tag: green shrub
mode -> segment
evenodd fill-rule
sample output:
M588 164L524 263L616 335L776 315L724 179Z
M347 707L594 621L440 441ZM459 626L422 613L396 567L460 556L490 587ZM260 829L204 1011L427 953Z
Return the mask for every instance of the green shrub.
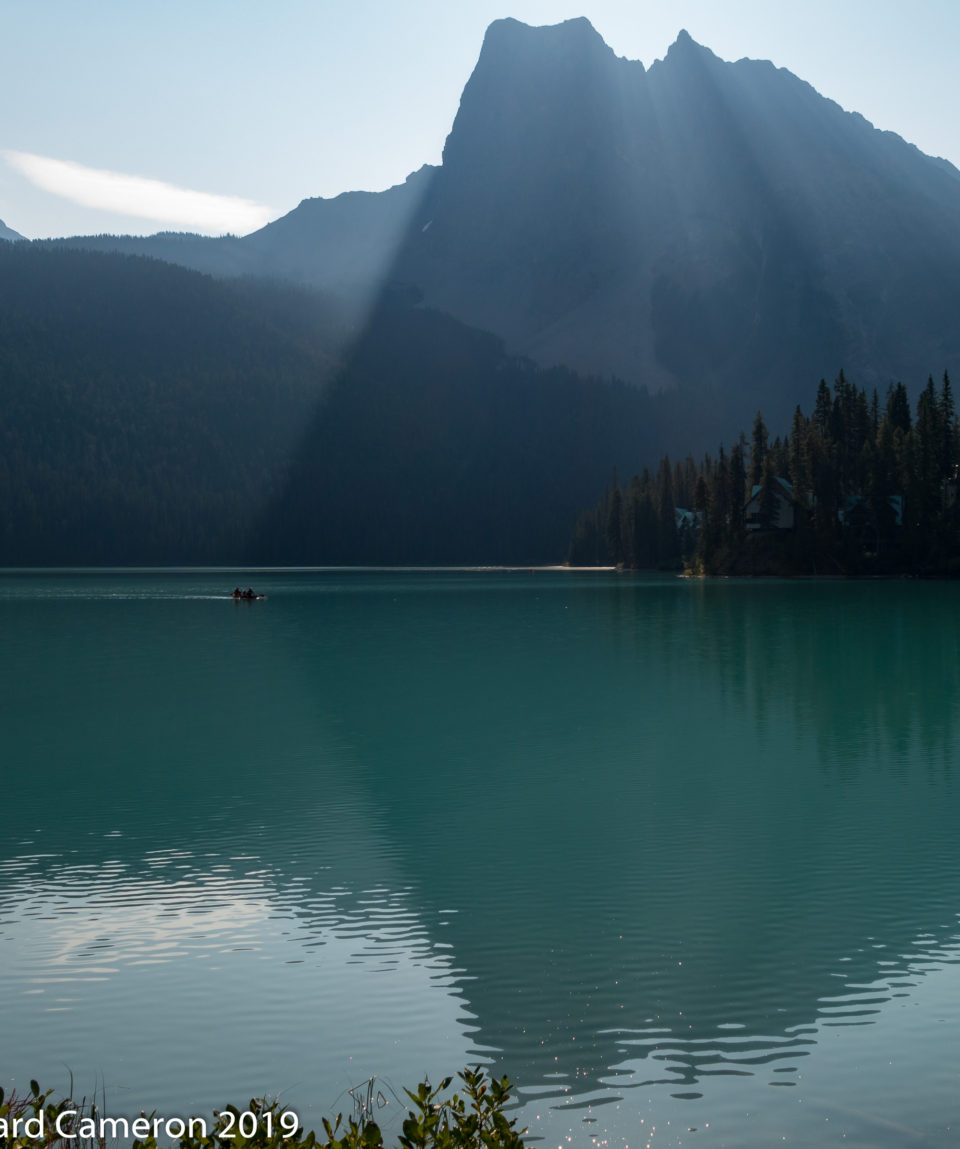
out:
M510 1097L510 1081L489 1078L479 1066L459 1073L462 1088L447 1097L453 1078L445 1078L437 1088L424 1081L415 1091L403 1090L412 1103L397 1139L398 1149L523 1149L522 1133L504 1112ZM355 1113L344 1122L342 1114L333 1122L323 1119L323 1139L312 1131L305 1134L295 1114L275 1101L253 1099L243 1113L230 1104L218 1114L210 1130L203 1121L174 1123L189 1126L175 1140L180 1149L386 1149L382 1133L371 1112L372 1084L366 1102L355 1102ZM106 1149L108 1142L102 1123L112 1128L111 1119L104 1117L94 1104L69 1100L51 1101L52 1091L41 1092L34 1080L28 1097L6 1096L0 1088L0 1149ZM145 1116L129 1123L135 1134L131 1149L158 1149L158 1126L172 1123Z

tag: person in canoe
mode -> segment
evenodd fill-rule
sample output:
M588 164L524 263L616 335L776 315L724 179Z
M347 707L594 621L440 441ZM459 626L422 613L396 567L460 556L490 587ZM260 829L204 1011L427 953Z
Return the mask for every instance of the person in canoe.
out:
M245 591L236 586L230 596L237 600L253 600L265 598L265 595L254 592L249 586Z

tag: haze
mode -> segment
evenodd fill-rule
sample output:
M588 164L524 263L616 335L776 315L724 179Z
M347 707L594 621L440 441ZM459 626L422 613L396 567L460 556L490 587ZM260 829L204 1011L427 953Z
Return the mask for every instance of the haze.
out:
M488 23L506 14L535 25L586 15L618 54L650 63L662 57L682 27L724 59L765 58L801 76L825 95L934 154L960 165L960 128L953 115L957 89L953 47L960 39L960 8L944 0L924 0L908 9L890 0L768 4L759 0L678 0L669 7L646 0L479 0L468 7L434 0L411 0L401 5L382 0L291 0L268 7L250 0L213 0L198 7L183 0L58 5L53 21L48 7L25 0L0 3L0 88L5 114L0 140L0 219L28 238L103 232L147 234L163 229L245 233L290 210L303 198L386 188L425 163L437 163Z

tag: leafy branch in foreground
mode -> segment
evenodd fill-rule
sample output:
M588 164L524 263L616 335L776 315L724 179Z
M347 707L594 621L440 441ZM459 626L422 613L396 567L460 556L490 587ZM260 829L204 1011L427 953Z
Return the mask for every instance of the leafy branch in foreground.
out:
M253 1099L244 1113L231 1106L216 1114L216 1120L209 1132L204 1121L162 1121L153 1115L127 1123L135 1129L131 1149L158 1149L161 1128L170 1136L172 1124L184 1129L173 1135L170 1141L181 1149L386 1149L382 1131L372 1117L371 1105L359 1104L354 1115L344 1121L341 1113L333 1122L323 1118L324 1140L312 1131L305 1134L294 1113L275 1100ZM522 1134L504 1112L511 1096L509 1080L489 1078L479 1066L458 1073L463 1089L445 1097L454 1079L446 1077L437 1088L423 1081L415 1091L404 1090L412 1104L397 1140L397 1149L524 1149ZM52 1091L41 1092L36 1081L31 1081L30 1095L20 1098L15 1092L7 1099L0 1088L0 1149L106 1149L108 1138L115 1140L117 1120L104 1117L95 1106L66 1099L55 1103L50 1100Z
M26 1096L18 1096L15 1091L8 1097L0 1087L0 1149L45 1149L56 1145L70 1146L74 1149L104 1149L105 1138L82 1137L78 1132L78 1116L83 1115L97 1116L97 1107L84 1101L77 1103L66 1097L58 1102L51 1101L52 1089L42 1092L36 1080L30 1080L30 1093Z

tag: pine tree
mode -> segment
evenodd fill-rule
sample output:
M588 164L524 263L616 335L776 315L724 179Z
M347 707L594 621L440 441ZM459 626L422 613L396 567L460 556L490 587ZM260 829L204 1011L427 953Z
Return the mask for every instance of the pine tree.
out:
M917 524L923 532L929 532L934 526L940 503L942 478L941 465L944 436L940 405L932 376L918 398L916 417L913 433L915 448L914 495Z
M808 432L807 421L803 415L799 404L795 409L791 426L788 474L796 496L801 499L809 488L809 478L805 461L805 442Z
M958 433L955 406L948 372L944 371L939 400L939 409L941 428L941 450L940 467L944 479L953 479L958 455Z
M622 533L622 497L619 485L615 485L611 494L606 526L606 540L611 561L616 565L622 564L624 560Z
M672 470L669 458L664 456L659 466L657 478L657 562L660 566L672 565L679 556L679 550L675 503L673 493Z
M757 411L754 421L751 442L751 457L750 478L751 486L755 486L761 482L768 441L768 431L761 412Z
M818 386L813 417L813 423L822 436L827 434L831 419L833 404L831 394L825 380L821 378Z
M760 482L761 487L758 513L762 529L769 529L777 525L779 512L779 504L778 491L779 485L774 463L772 458L767 458Z
M744 509L746 500L746 470L744 456L744 441L742 436L731 450L729 465L729 478L731 503L729 520L729 536L731 544L738 549L742 546L745 533Z
M894 430L899 429L906 435L911 429L911 419L909 399L905 388L902 382L898 382L888 390L885 413L885 417L889 419Z

